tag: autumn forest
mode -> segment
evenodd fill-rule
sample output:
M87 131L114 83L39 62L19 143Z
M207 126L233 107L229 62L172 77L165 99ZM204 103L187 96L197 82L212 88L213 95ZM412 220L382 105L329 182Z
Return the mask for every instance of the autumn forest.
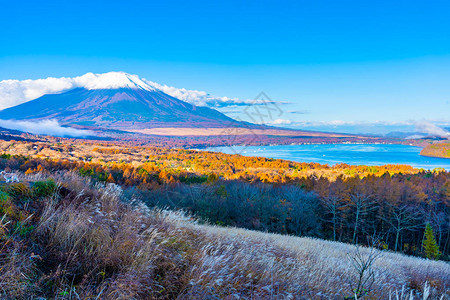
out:
M96 182L114 183L121 186L128 198L142 201L149 207L166 208L185 211L205 222L222 226L234 226L260 231L318 238L355 244L367 245L369 239L376 238L378 248L423 257L427 256L423 246L425 228L428 223L434 234L439 250L439 259L449 260L450 247L450 173L439 169L431 171L417 169L403 165L390 165L375 167L339 164L332 166L313 163L299 163L281 160L190 150L135 146L117 143L70 141L61 140L50 142L5 141L0 143L0 168L10 172L22 172L27 175L44 174L49 177L67 172L76 173Z

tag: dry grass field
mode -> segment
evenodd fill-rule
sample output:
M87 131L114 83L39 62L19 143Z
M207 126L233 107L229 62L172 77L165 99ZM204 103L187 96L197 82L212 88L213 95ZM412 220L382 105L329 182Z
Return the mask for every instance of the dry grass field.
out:
M0 293L4 299L36 299L42 297L49 299L342 299L346 297L362 299L449 299L450 268L448 263L406 256L370 248L357 248L351 245L308 238L303 238L201 224L185 213L163 210L151 210L137 200L127 199L118 185L94 183L73 173L52 174L58 184L53 189L43 174L19 175L26 184L2 185L2 210L7 213L1 220L2 240L0 267ZM374 258L362 276L357 261L364 263ZM361 277L364 282L355 296L355 288ZM24 201L24 194L30 200Z

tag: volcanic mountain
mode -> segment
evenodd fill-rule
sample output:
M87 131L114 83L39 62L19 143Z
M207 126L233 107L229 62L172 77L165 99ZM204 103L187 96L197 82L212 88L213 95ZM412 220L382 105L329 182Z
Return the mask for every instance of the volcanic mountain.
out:
M110 72L102 74L88 73L79 77L67 78L49 78L41 80L25 80L20 82L16 80L8 80L0 82L0 96L10 100L12 95L17 96L16 102L29 101L0 111L0 121L12 120L3 124L9 128L33 132L29 126L36 126L39 130L34 133L46 132L44 123L55 120L61 125L83 129L88 129L97 136L108 138L133 140L154 139L158 136L171 137L180 137L180 141L190 140L183 137L190 137L197 145L202 141L206 146L211 144L210 138L220 137L215 143L230 144L249 143L298 143L298 141L321 142L328 140L334 142L346 140L359 140L359 138L351 135L286 129L237 121L212 108L197 106L174 97L180 94L182 98L184 93L173 93L172 89L123 72ZM32 121L22 125L17 121ZM232 137L225 142L221 140L225 137ZM241 140L234 140L238 135ZM31 91L25 88L32 86Z
M209 128L219 128L231 122L237 123L236 121L213 109L193 105L173 97L163 92L155 86L141 80L136 76L121 72L111 72L103 74L97 74L88 81L73 88L57 94L46 94L34 100L0 111L0 119L33 120L56 119L62 124L104 128L109 129L131 129L136 130L149 128L168 127Z

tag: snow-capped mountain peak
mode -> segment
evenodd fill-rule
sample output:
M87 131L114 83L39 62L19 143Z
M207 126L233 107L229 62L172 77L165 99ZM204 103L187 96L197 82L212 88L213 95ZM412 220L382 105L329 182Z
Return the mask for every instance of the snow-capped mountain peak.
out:
M29 120L42 120L55 119L62 124L71 124L95 126L100 128L119 129L137 129L167 126L172 127L181 124L192 127L201 126L221 127L223 123L234 121L231 118L215 110L204 107L197 107L167 94L150 82L148 83L136 76L121 72L109 72L111 73L98 74L88 73L82 76L71 78L50 79L56 82L69 83L64 86L64 91L57 93L47 93L33 100L0 111L0 119Z
M207 92L174 87L160 84L145 79L138 76L123 72L111 72L99 74L90 72L80 76L74 77L51 77L33 80L32 79L20 80L9 79L0 81L0 110L18 105L25 102L36 99L47 94L55 94L60 93L77 88L83 88L89 90L93 90L127 88L142 90L163 92L173 97L197 106L222 106L219 104L227 104L244 103L251 100L240 100L236 98L220 97L211 96ZM250 103L254 103L252 99Z
M109 73L98 74L90 73L77 77L73 78L75 86L85 88L89 90L104 89L111 89L126 88L141 89L149 91L154 91L156 89L143 81L136 75L132 75L124 72L107 72Z

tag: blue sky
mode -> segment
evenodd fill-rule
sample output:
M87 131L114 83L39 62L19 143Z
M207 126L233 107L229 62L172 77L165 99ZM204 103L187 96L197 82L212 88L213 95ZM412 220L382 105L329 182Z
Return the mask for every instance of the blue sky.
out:
M0 13L1 36L0 41L0 80L71 76L81 75L88 72L126 71L157 82L181 88L204 90L214 95L252 99L262 90L274 100L290 102L281 106L284 113L280 118L291 121L293 126L333 126L337 124L356 125L363 123L393 124L424 120L450 124L450 4L445 1L167 1L11 1L3 4Z

